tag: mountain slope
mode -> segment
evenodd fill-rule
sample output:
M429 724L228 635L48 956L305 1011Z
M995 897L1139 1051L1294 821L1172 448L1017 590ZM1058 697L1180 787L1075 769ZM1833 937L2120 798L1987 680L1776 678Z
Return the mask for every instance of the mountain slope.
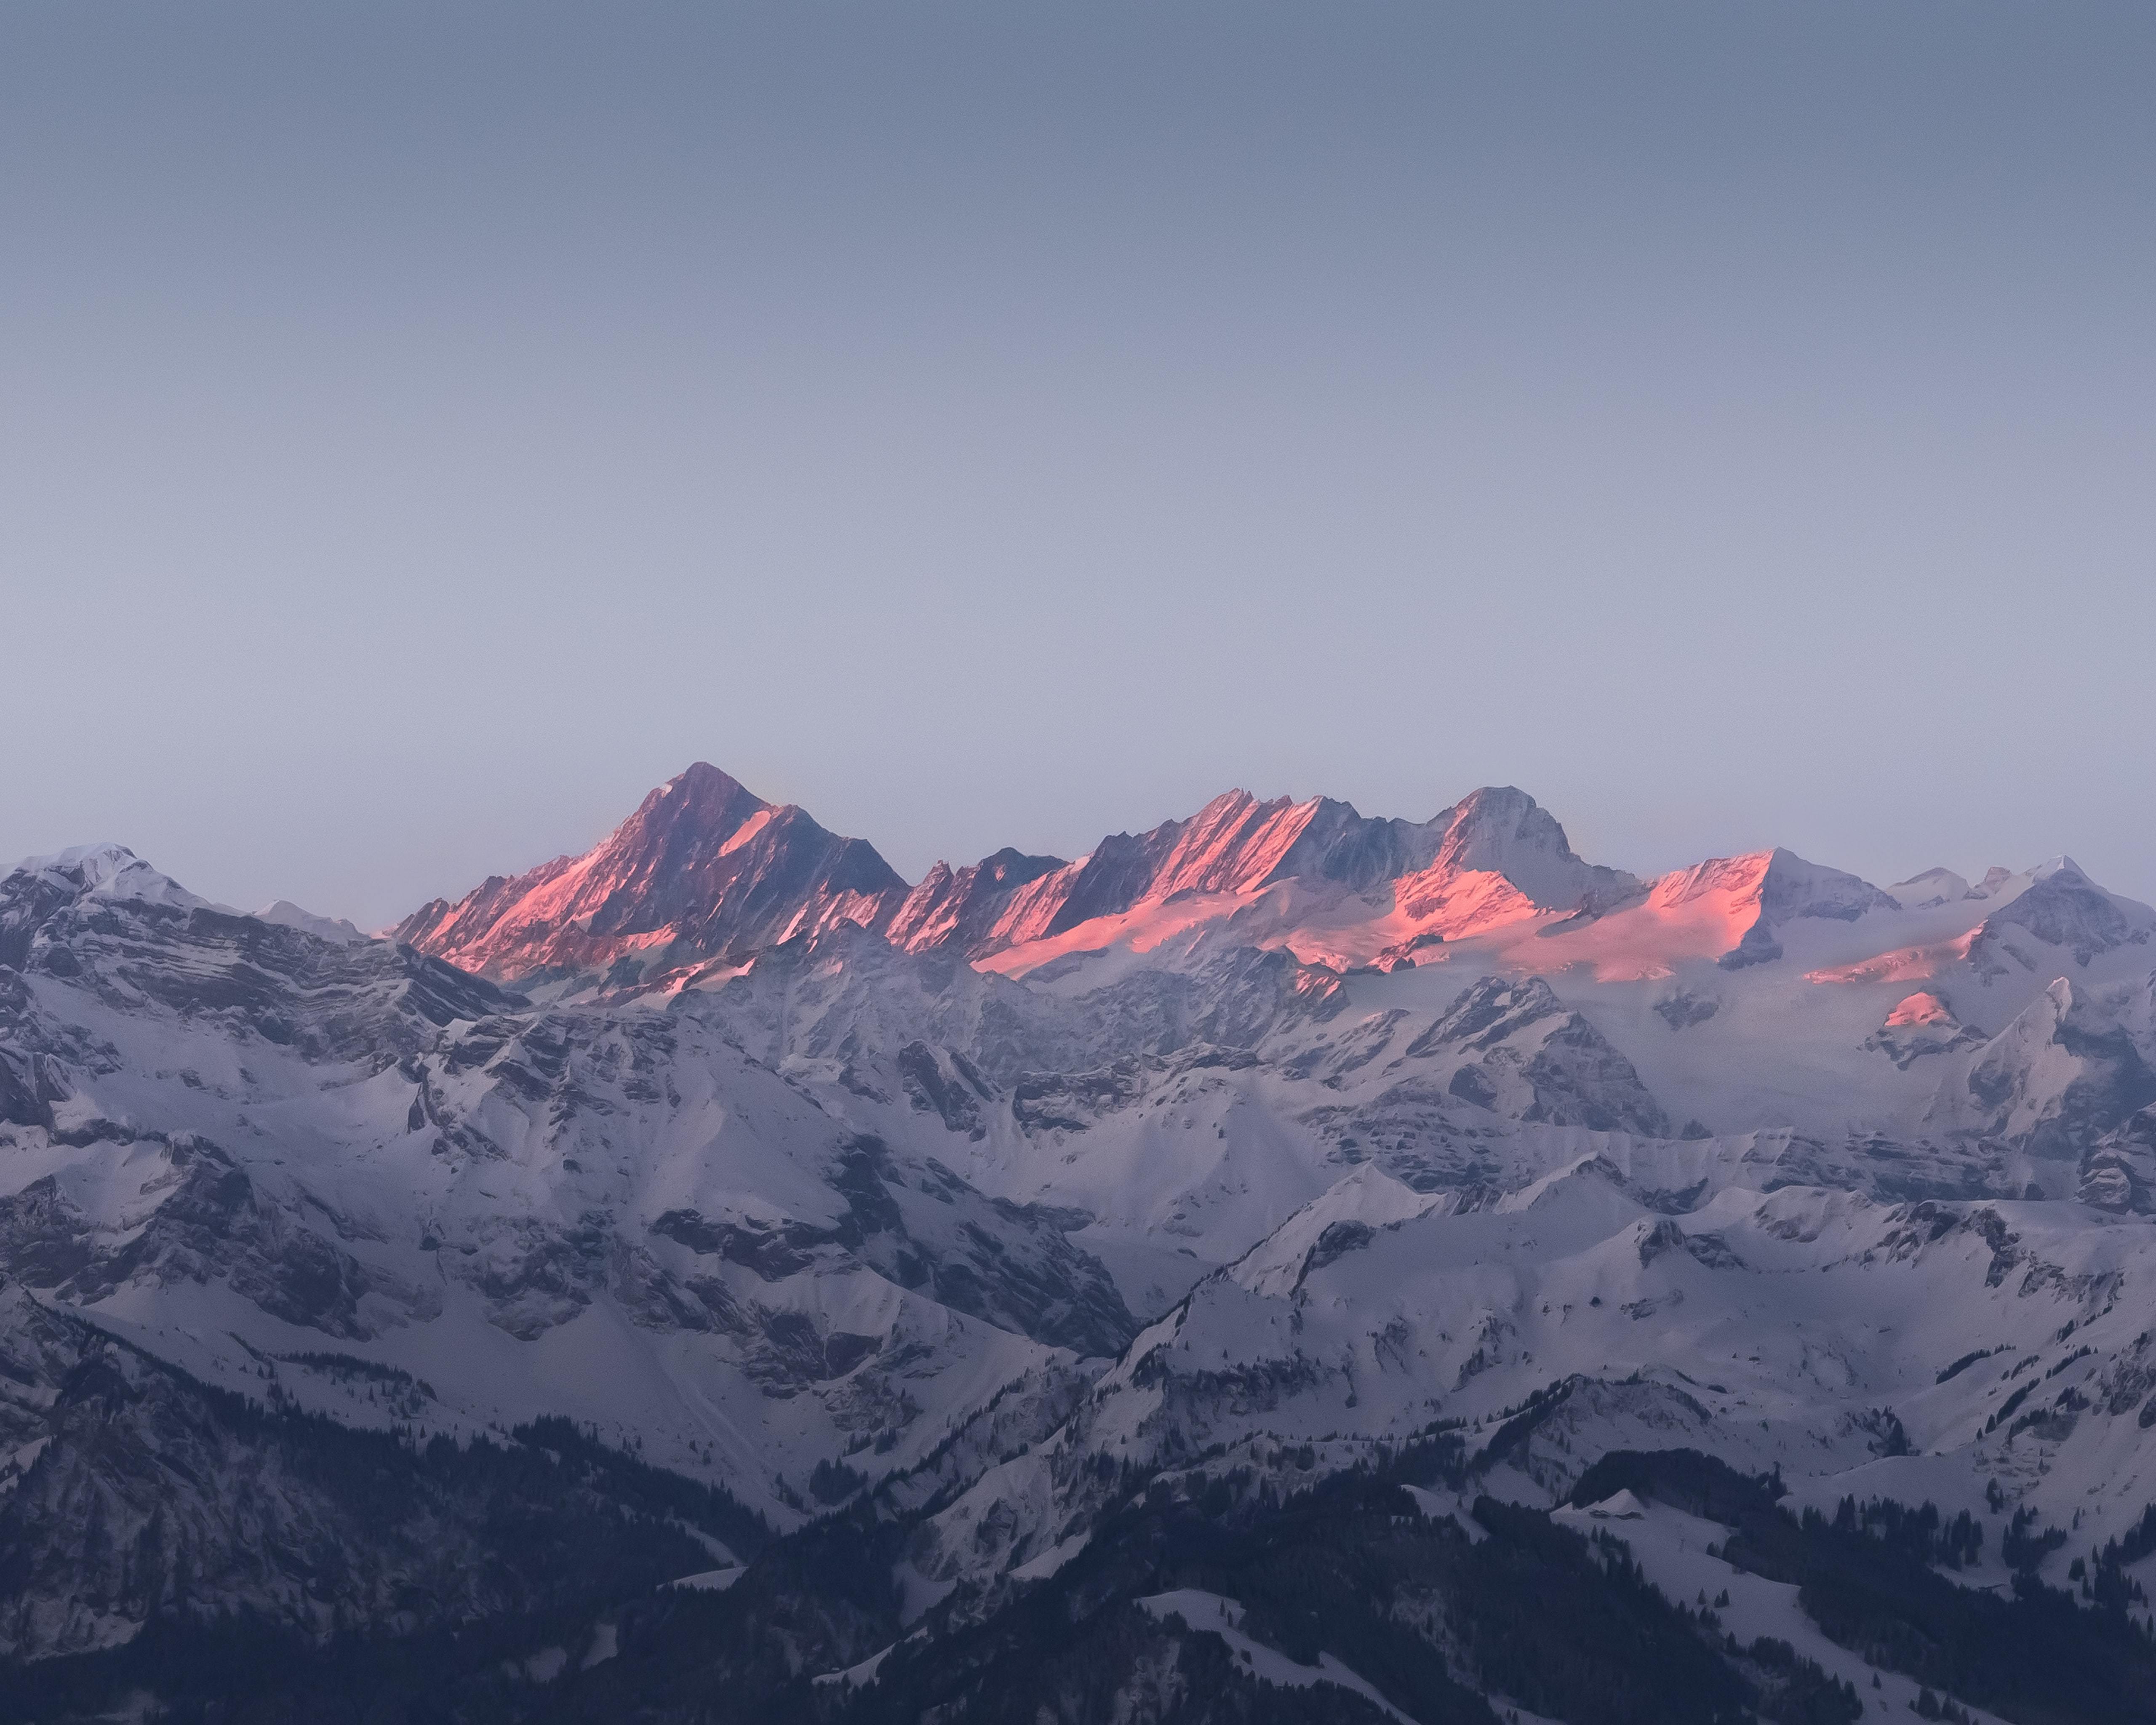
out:
M551 1452L526 1443L416 1445L222 1393L71 1317L47 1310L13 1284L0 1286L0 1359L15 1407L8 1410L17 1460L0 1485L0 1657L78 1652L128 1640L151 1618L196 1621L235 1611L305 1633L394 1620L412 1630L586 1600L601 1603L732 1558L725 1538L752 1553L766 1531L721 1492L649 1489L634 1467L588 1469L562 1450L575 1441L565 1427ZM351 1360L348 1368L388 1399L432 1396L417 1379ZM258 1356L266 1382L277 1385L278 1362Z
M950 1422L1030 1373L1038 1386L1083 1374L1081 1357L1113 1355L1135 1328L1111 1277L1050 1214L980 1192L942 1163L860 1133L720 1030L685 1014L542 1008L396 943L334 941L162 896L116 899L80 881L69 898L42 875L0 882L0 922L15 932L27 968L0 971L0 1042L10 1118L0 1127L0 1264L45 1297L73 1304L213 1385L247 1390L259 1356L346 1352L443 1387L408 1418L423 1430L476 1430L557 1413L597 1423L678 1466L726 1479L745 1501L783 1517L797 1511L811 1470L872 1444L876 1472L911 1465L947 1438ZM295 1373L287 1384L300 1404L367 1422L388 1417L329 1376Z
M116 845L37 859L0 888L0 1630L51 1684L92 1683L74 1717L197 1680L176 1644L249 1671L454 1670L468 1719L744 1717L869 1722L940 1706L956 1717L1253 1718L1573 1717L1612 1683L1666 1704L1635 1630L1691 1637L1707 1711L1848 1722L1852 1654L1824 1618L1737 1586L1743 1647L1648 1578L1696 1573L1670 1504L1563 1504L1607 1452L1692 1450L1829 1512L1844 1497L1934 1502L1953 1539L1918 1556L2048 1623L2136 1635L2155 1576L2156 916L2071 865L1917 875L1891 892L1774 849L1642 879L1588 863L1524 793L1484 789L1424 824L1235 794L1070 863L1009 850L906 890L869 850L695 768L598 847L371 938L281 903L252 918L204 901ZM1521 1613L1548 1588L1614 1624L1601 1677L1557 1682ZM750 1532L686 1533L654 1498L719 1486ZM608 1586L579 1590L560 1542L584 1514ZM1597 1517L1640 1520L1641 1576L1594 1540ZM1368 1566L1342 1566L1316 1500L1353 1517ZM622 1450L684 1477L631 1487ZM2056 1692L2047 1717L2107 1718Z

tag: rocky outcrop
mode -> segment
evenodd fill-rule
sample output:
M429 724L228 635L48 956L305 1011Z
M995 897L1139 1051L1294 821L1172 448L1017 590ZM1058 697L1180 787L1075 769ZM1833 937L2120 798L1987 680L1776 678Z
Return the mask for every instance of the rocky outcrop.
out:
M1938 991L1927 988L1907 996L1889 1011L1881 1025L1864 1041L1866 1049L1886 1055L1899 1069L1907 1070L1919 1060L1978 1045L1984 1040L1981 1032L1961 1021Z
M2141 1110L2091 1146L2082 1156L2075 1193L2081 1202L2121 1214L2156 1215L2156 1105Z

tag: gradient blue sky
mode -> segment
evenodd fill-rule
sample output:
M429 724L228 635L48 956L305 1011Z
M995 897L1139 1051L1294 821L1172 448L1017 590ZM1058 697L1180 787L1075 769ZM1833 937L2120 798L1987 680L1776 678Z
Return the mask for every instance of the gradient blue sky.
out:
M875 843L904 874L1008 844L1070 855L1239 784L1421 817L1486 781L1527 788L1594 858L1643 871L1775 841L1880 879L2070 852L2116 889L2156 896L2156 9L2143 3L1294 5L144 4L5 0L0 19L0 856L116 837L202 892L247 906L280 895L367 923L592 839L694 757Z

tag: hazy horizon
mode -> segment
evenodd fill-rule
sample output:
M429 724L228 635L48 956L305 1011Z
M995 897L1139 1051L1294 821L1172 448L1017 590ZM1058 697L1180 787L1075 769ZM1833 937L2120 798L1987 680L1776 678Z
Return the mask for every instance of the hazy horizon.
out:
M369 926L592 842L696 758L877 848L907 878L1007 845L1071 856L1240 787L1422 819L1481 783L1517 783L1558 817L1581 855L1641 873L1776 844L1880 882L2070 854L2108 888L2155 901L2156 347L2148 334L2156 254L2156 13L2127 5L967 7L381 4L346 10L90 4L0 10L0 578L8 637L0 860L111 839L208 897L250 908L280 896Z

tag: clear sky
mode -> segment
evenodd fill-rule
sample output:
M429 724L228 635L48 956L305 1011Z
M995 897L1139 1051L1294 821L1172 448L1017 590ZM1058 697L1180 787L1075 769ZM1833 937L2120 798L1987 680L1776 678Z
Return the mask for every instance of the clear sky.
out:
M368 924L592 839L692 758L875 843L905 875L1007 845L1070 855L1240 785L1421 818L1481 783L1517 783L1555 811L1591 857L1643 871L1776 842L1880 880L2070 853L2117 890L2156 894L2156 7L2133 3L1189 4L263 3L4 0L0 54L0 855L117 838L202 893L245 906L281 896Z

